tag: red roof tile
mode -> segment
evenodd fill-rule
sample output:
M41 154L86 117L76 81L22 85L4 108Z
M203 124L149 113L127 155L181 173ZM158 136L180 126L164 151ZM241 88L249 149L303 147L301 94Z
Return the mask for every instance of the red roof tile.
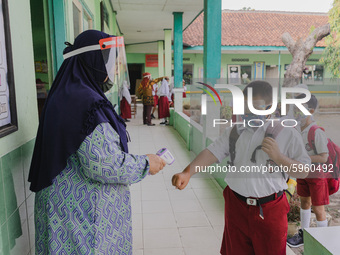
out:
M307 37L310 32L312 26L318 27L328 23L328 18L327 13L298 13L266 11L242 11L222 10L222 46L229 46L243 45L248 46L284 46L281 37L283 33L288 32L295 40L300 37L304 39ZM204 18L203 12L183 33L183 43L193 46L202 46L204 41L204 32L203 28ZM321 47L325 47L325 43L322 39L316 46Z

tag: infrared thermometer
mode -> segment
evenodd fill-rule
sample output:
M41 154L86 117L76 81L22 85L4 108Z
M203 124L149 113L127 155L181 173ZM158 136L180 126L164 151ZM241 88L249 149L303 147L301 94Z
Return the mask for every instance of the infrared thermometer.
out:
M156 154L157 155L163 159L168 165L171 165L175 160L173 156L167 148L163 148L159 150Z

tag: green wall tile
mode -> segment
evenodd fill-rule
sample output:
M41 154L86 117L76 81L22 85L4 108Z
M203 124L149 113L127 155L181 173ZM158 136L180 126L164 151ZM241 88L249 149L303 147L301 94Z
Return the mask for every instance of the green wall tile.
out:
M6 211L5 204L4 189L3 185L2 168L2 160L0 157L0 227L6 220Z
M9 245L8 236L7 223L5 223L5 224L1 226L0 233L0 255L8 255L9 253Z
M21 148L17 148L17 149L9 153L2 158L2 171L5 199L7 218L11 216L11 215L25 199L24 194L23 171L22 167Z
M22 151L22 157L24 176L25 194L26 199L32 192L29 189L30 184L28 181L29 170L31 162L33 152L35 143L35 139L32 139L32 140L28 142L21 147Z

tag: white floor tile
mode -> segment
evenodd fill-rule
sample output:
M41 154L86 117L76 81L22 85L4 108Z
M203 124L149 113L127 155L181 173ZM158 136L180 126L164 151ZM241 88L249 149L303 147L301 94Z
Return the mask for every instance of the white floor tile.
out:
M172 190L169 190L168 192L170 200L196 200L196 197L193 190L191 189L187 189L181 190L176 189Z
M154 200L152 201L159 200L169 200L168 190L159 190L156 192L153 190L143 190L142 193L142 199L143 201L148 200Z
M220 244L212 227L194 227L190 228L180 228L179 231L181 238L182 243L184 248L193 247L191 248L203 247L201 248L214 247L218 247Z
M144 245L143 242L143 230L141 229L136 229L132 231L133 237L133 248L136 249L142 249Z
M205 213L209 221L212 226L224 226L224 212L222 211L213 211L207 210L209 211L205 211Z
M202 207L205 211L223 211L224 209L225 204L224 199L218 198L213 198L209 199L199 199L199 202Z
M142 212L145 213L163 213L172 212L172 207L169 201L143 201L142 208Z
M196 189L194 188L193 190L196 196L200 199L205 199L218 198L223 199L223 195L222 191L221 191L216 188L210 188L206 189L204 188Z
M161 249L145 249L144 251L144 255L184 255L184 252L182 248L163 248Z
M181 228L186 227L193 227L210 226L210 223L207 218L204 212L188 212L184 213L175 213L175 217L177 222L177 226Z
M132 229L134 230L138 229L142 229L143 227L143 219L142 214L140 214L132 213Z
M177 228L176 221L174 216L172 212L170 213L144 213L143 216L143 228L146 229L164 229Z
M207 247L201 248L203 247L195 248L192 247L188 248L184 248L185 254L188 255L220 255L220 246L216 246L218 247Z
M173 200L171 201L174 213L175 212L193 212L202 211L202 208L197 200L192 199L190 200Z
M157 248L180 248L183 246L182 245L179 234L178 229L152 229L148 230L144 230L144 246L146 249Z
M133 255L144 255L144 253L142 249L137 249L139 250L133 250Z

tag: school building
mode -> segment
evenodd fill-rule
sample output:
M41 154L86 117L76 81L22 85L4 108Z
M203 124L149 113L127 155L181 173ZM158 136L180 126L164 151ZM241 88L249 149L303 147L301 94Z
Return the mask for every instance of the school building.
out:
M305 37L311 29L327 23L327 14L266 12L254 11L221 11L221 0L150 0L146 1L126 0L2 0L0 12L0 180L0 255L31 255L35 253L34 232L34 194L29 190L28 175L40 113L57 72L63 61L62 53L66 42L72 43L77 35L88 29L95 29L124 38L127 62L131 86L131 93L134 94L136 80L140 79L143 72L150 72L154 78L165 75L174 77L176 103L171 118L172 127L166 127L169 140L176 138L181 149L187 156L191 151L196 154L212 141L204 132L204 128L197 123L192 123L186 114L182 114L182 78L190 85L193 78L233 78L238 80L270 77L282 80L285 68L291 61L291 56L280 40L281 33L289 31L295 40L298 36ZM325 43L320 41L308 61L304 78L310 84L322 84L330 76L319 61ZM121 84L116 83L107 95L112 103L119 105L118 91ZM148 254L142 243L136 254ZM216 177L217 182L224 188L225 184L221 178ZM328 250L320 244L313 254L320 254L317 249ZM175 247L175 251L184 251L188 247ZM192 195L196 185L202 185L196 180L193 184ZM132 147L143 148L133 141ZM137 236L137 244L144 237ZM179 232L173 233L179 241ZM137 153L147 153L140 148ZM184 229L182 234L191 234ZM178 159L189 160L189 156ZM139 135L138 127L134 132Z

